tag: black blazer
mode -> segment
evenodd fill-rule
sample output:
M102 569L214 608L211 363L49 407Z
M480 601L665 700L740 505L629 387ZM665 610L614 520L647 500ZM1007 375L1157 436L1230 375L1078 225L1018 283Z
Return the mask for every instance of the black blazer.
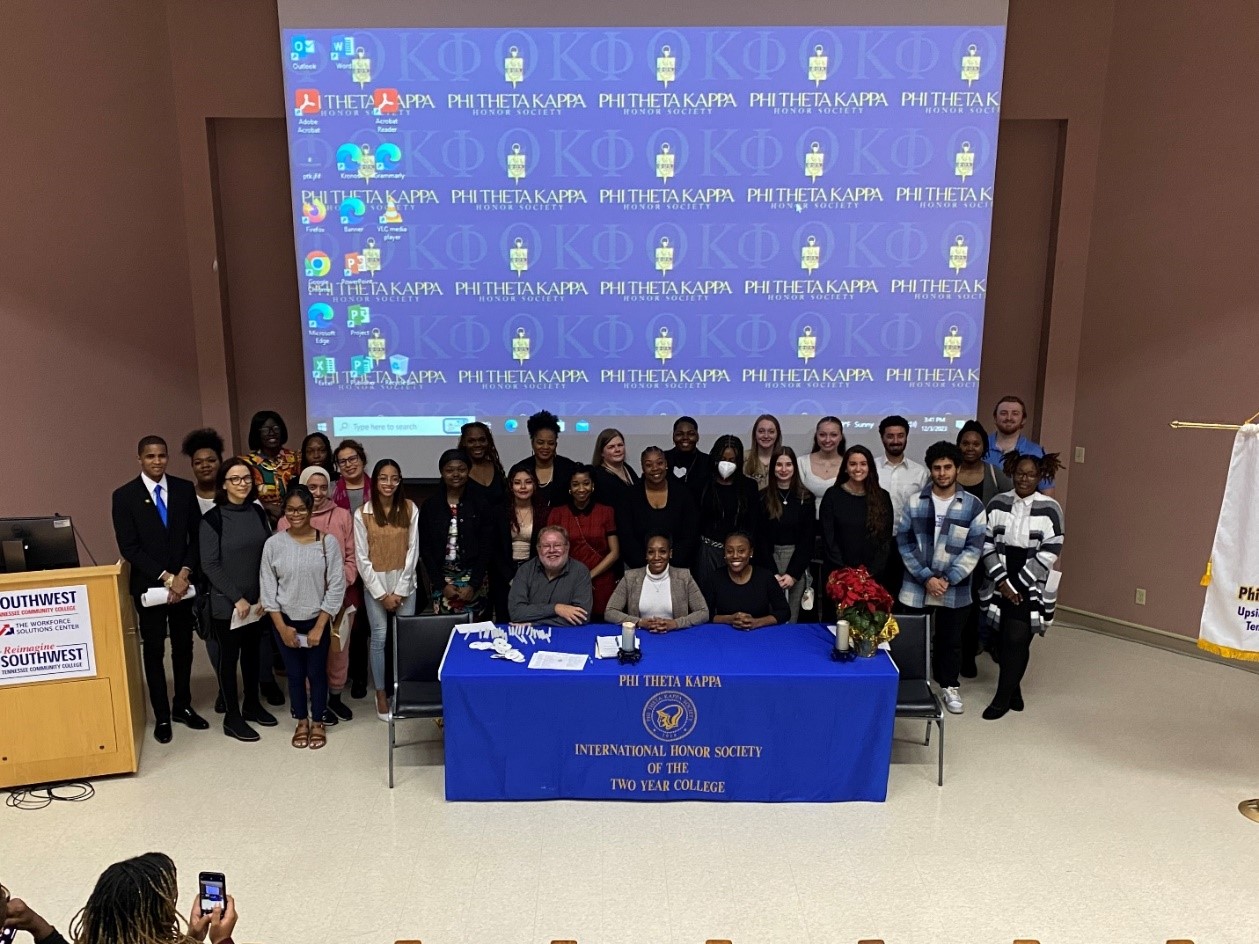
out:
M199 530L201 515L194 486L190 481L167 475L167 526L163 526L157 510L145 485L136 477L114 491L112 497L112 516L117 545L122 556L130 565L130 590L137 597L150 587L161 586L161 572L176 574L185 567L189 568L195 581L199 563Z
M466 490L458 507L459 553L471 573L471 586L478 586L486 574L490 564L501 548L491 507L477 494ZM439 590L444 584L444 567L450 515L444 488L440 487L438 492L425 500L419 510L418 528L419 558L432 590Z

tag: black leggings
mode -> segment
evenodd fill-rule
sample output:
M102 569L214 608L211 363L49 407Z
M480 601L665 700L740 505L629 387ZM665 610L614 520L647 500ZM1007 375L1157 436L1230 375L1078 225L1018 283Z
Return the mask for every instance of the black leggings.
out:
M237 687L237 664L239 660L243 685L243 708L247 711L260 706L259 689L261 639L264 621L270 618L266 617L231 631L229 620L214 619L214 628L219 644L219 662L216 668L226 710L225 720L241 717L241 693Z

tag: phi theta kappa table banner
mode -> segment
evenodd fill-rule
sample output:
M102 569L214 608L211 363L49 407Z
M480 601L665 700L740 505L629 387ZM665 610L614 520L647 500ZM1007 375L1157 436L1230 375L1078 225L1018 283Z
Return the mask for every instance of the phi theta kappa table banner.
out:
M443 668L447 800L526 800L547 799L791 801L885 800L899 674L886 653L842 664L829 658L833 635L821 624L789 624L747 633L715 623L663 635L639 634L643 656L637 666L593 658L595 636L619 634L619 626L556 627L547 642L512 641L528 659L538 649L591 655L582 671L536 670L469 646L476 638L454 635Z

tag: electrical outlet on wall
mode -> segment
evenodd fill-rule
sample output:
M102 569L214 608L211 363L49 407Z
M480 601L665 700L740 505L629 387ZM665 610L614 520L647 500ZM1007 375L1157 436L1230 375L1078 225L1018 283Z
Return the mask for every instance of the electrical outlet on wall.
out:
M1146 605L1146 588L1136 588L1135 601L1137 605Z
M1085 448L1081 446L1076 446L1074 449L1074 461L1082 465L1085 461Z

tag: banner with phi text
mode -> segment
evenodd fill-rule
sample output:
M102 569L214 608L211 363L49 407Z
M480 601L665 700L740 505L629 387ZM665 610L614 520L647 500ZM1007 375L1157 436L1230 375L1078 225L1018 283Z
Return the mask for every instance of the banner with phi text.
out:
M1242 426L1236 435L1219 519L1212 549L1211 579L1207 588L1198 647L1228 658L1259 661L1259 541L1254 540L1259 531L1259 425L1248 424Z

